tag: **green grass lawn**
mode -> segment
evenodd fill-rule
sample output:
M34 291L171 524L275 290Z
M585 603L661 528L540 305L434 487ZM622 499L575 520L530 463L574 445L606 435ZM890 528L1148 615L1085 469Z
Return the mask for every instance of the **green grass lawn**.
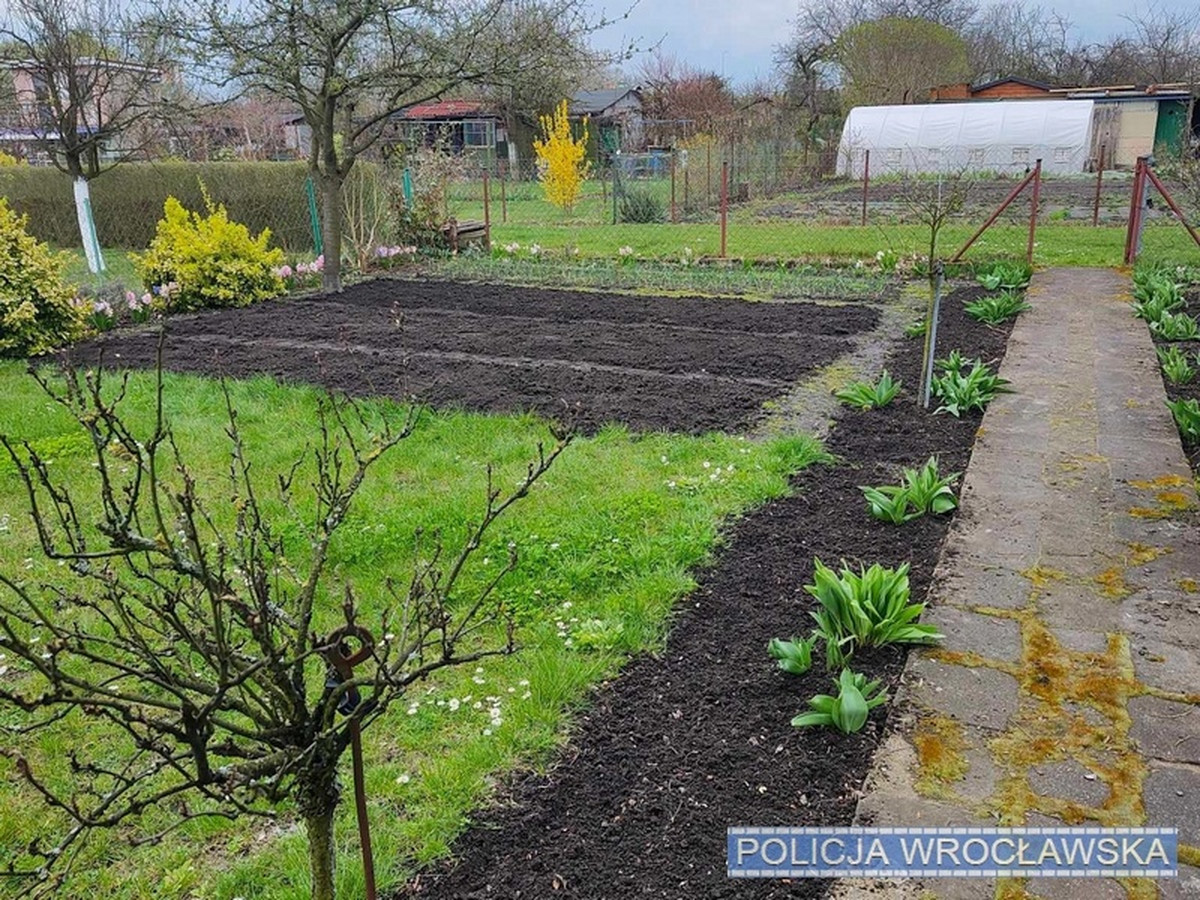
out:
M891 249L903 256L928 254L928 229L918 225L830 225L805 221L737 222L729 223L727 252L730 257L792 258L872 261L878 250ZM680 259L689 248L694 255L716 256L720 249L720 229L714 224L584 226L580 225L493 225L493 246L516 242L525 247L535 243L548 250L575 247L584 255L615 257L622 246L631 247L638 255ZM1034 256L1036 265L1118 266L1122 263L1125 235L1124 226L1091 226L1055 223L1038 226ZM1200 260L1200 249L1177 223L1147 226L1142 259L1152 260ZM1025 256L1027 229L1020 225L996 224L967 252L966 260ZM978 225L947 225L939 237L939 255L947 259L967 240Z
M70 283L85 287L98 288L107 285L115 285L127 290L141 291L141 283L125 250L106 249L102 251L106 266L106 271L94 275L88 268L85 255L81 249L69 250L69 262L64 273L66 280Z
M519 654L443 673L391 708L366 734L367 783L376 859L382 885L395 885L418 864L446 855L450 843L499 776L515 767L544 761L562 740L569 713L628 654L661 646L673 602L693 586L693 572L718 542L721 522L788 491L788 475L819 458L819 446L804 437L756 443L736 436L633 435L616 426L573 444L538 486L500 522L477 557L473 578L482 579L502 561L509 541L518 546L522 562L502 586L505 602L520 612ZM453 544L482 507L486 463L495 463L499 485L514 484L547 428L535 417L425 411L415 432L373 470L333 548L333 569L355 586L368 623L382 611L383 579L408 573L414 531L440 529ZM297 899L308 897L305 839L285 808L280 822L193 823L159 845L129 849L131 832L95 834L58 897L121 900L154 897ZM317 391L258 379L230 384L242 431L263 490L314 435ZM23 363L0 363L0 432L33 442L68 488L87 498L95 483L87 443L63 412L23 373ZM221 393L216 382L196 377L167 376L166 413L203 490L219 495L228 464ZM62 585L71 581L67 570L40 558L21 486L10 461L0 462L0 568L28 579ZM64 750L78 744L120 758L124 741L94 722L73 715L38 737L10 737L39 773L61 788L70 781ZM0 849L15 854L52 818L18 780L12 762L0 757ZM339 817L339 897L363 895L350 794ZM134 423L149 428L153 378L143 372L132 376L127 404ZM336 622L338 593L330 588L324 625ZM0 710L3 724L19 725L22 717L12 708ZM0 882L0 896L21 896L19 884ZM144 825L152 829L165 821L162 811L147 815ZM383 401L371 406L384 414L398 409Z

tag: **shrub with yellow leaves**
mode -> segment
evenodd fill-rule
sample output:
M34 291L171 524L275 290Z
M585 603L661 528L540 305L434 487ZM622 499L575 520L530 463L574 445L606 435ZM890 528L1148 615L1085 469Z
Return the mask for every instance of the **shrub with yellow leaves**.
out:
M587 117L583 119L581 133L577 138L573 135L569 118L567 101L563 99L552 114L539 117L543 136L534 140L533 146L539 161L539 176L547 201L564 210L570 210L578 199L584 182L590 174L590 163L586 158L588 138Z

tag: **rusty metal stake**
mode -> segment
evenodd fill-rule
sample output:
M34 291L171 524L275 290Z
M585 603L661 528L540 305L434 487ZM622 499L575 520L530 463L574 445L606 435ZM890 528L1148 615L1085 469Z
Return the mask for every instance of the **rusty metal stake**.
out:
M366 900L377 900L377 894L365 793L365 783L360 720L354 717L349 723L356 810L363 864ZM326 642L330 649L324 655L338 683L353 680L353 667L370 656L374 645L374 639L368 631L360 626L343 626L330 634ZM344 695L338 709L345 715L357 713L362 700L356 688L351 688ZM358 651L353 651L346 638L356 639L360 645Z

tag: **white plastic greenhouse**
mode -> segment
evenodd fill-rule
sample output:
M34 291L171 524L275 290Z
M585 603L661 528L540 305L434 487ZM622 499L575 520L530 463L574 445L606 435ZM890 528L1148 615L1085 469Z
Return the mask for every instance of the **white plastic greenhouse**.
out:
M1008 101L855 107L844 123L837 163L837 174L861 178L868 148L870 175L894 173L929 173L968 170L1009 172L1024 170L1040 158L1045 173L1076 173L1085 171L1091 147L1093 102L1089 100L1016 100Z

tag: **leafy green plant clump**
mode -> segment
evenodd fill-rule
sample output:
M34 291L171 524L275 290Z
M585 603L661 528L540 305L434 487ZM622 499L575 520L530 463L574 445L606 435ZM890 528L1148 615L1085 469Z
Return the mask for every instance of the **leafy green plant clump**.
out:
M132 261L146 288L167 296L171 308L186 310L213 307L244 306L285 293L285 285L277 271L285 261L283 251L270 248L270 231L266 229L254 238L243 224L230 221L224 206L207 201L207 215L188 211L172 196L164 203L164 217L159 221L155 237L144 254L132 255Z
M986 296L965 304L964 309L972 317L989 325L998 325L1031 308L1019 291L1007 290L997 294Z
M905 327L903 332L906 338L910 338L923 337L926 333L928 329L928 321L925 319L919 319L914 321Z
M64 261L26 231L27 218L12 212L4 198L0 197L0 356L34 356L69 343L85 331L85 313L74 303L75 293L63 280Z
M820 608L811 613L816 623L815 634L825 643L827 667L831 669L843 664L858 647L874 647L898 643L933 643L942 637L935 627L917 622L926 605L922 603L910 603L909 566L904 564L894 569L875 564L856 572L843 563L839 573L814 559L814 583L804 587L818 601Z
M1165 310L1156 321L1150 321L1149 326L1154 336L1167 341L1183 341L1200 339L1200 325L1196 318L1184 312L1174 313Z
M1167 402L1184 443L1193 444L1200 443L1200 401L1192 398Z
M1172 385L1180 385L1188 383L1195 377L1196 369L1189 360L1187 353L1177 346L1171 346L1164 348L1159 348L1157 354L1162 367L1164 376ZM1196 366L1200 366L1200 352L1195 355Z
M933 378L931 387L933 395L942 402L935 412L940 413L945 412L957 418L966 412L984 410L997 394L1011 392L1008 387L1009 381L999 376L980 360L964 358L956 349L947 358L935 361L935 366L941 373Z
M665 221L665 207L663 201L655 194L649 190L638 188L628 188L623 191L619 205L619 215L622 222L629 223L658 223Z
M824 726L836 728L844 734L854 733L862 729L866 723L870 710L886 702L888 698L887 692L881 689L879 680L868 681L866 676L844 668L834 683L837 695L815 695L807 701L811 711L793 717L791 724L796 727Z
M1032 273L1032 267L1025 263L1013 261L997 262L990 267L978 273L977 278L980 284L989 290L1021 290L1028 286Z
M957 502L953 488L959 477L959 472L943 476L939 475L937 457L932 457L919 469L905 469L902 475L901 484L876 487L860 486L872 514L876 518L892 524L901 524L927 514L943 514L956 508Z
M836 398L850 406L863 410L877 409L889 405L897 395L902 385L901 380L893 380L889 372L885 369L875 384L859 381L850 384L835 393Z

